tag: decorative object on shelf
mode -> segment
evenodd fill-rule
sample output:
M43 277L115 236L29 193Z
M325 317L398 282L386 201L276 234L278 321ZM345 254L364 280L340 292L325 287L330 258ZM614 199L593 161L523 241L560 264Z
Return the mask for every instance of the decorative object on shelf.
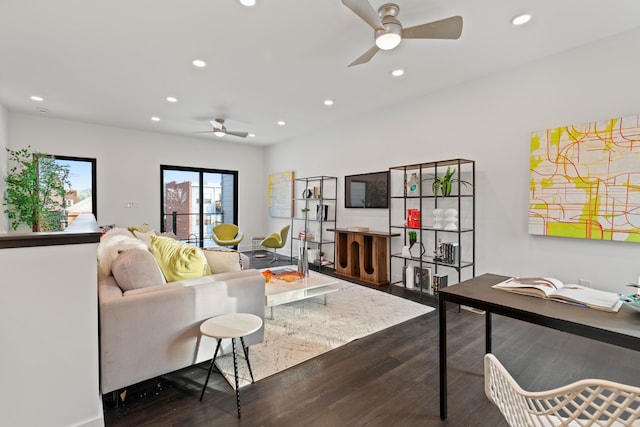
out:
M471 183L460 179L452 178L457 170L448 167L446 172L443 177L433 176L424 180L433 180L432 187L433 194L436 198L440 193L443 197L447 197L451 195L452 187L452 183L458 182L466 186L471 186Z
M410 248L410 246L403 246L401 251L401 255L404 257L411 257Z
M443 220L444 210L439 208L437 208L433 210L433 222L434 220L433 227L435 229L442 229L443 227Z
M407 226L411 228L420 228L421 226L421 217L420 210L418 209L407 209Z
M441 289L447 287L448 283L448 275L440 273L440 274L437 273L433 275L433 294L437 296L439 289Z
M410 246L409 251L410 253L413 258L418 258L424 255L426 251L426 250L422 242L419 243L415 242Z
M444 230L457 230L457 216L458 214L457 209L451 208L450 209L446 209L444 212L444 220L445 224L444 226Z
M305 243L299 245L299 251L297 268L297 272L301 274L303 277L307 277L309 272L308 257L308 250L306 240Z
M316 220L322 221L326 221L328 218L328 212L329 206L325 204L318 204L320 205L316 205Z
M410 231L409 230L408 235L410 246L413 246L417 241L417 232L415 231Z
M445 263L451 264L455 264L460 262L459 246L457 242L443 242L440 244L441 252L441 261Z
M312 190L308 188L307 188L303 191L302 196L303 198L307 199L312 197Z
M414 287L415 278L414 273L414 267L412 266L405 266L404 269L405 285L407 289L413 289Z
M432 279L431 268L427 267L419 268L414 266L415 278L415 287L420 288L424 292L428 294L433 295L433 283Z
M313 189L313 197L316 198L320 198L319 188L318 186L314 186Z
M442 261L443 257L443 252L442 243L440 239L438 239L438 242L436 248L434 252L434 261Z
M419 186L419 179L417 173L413 173L407 178L406 191L407 191L407 195L418 195L419 191L418 184Z

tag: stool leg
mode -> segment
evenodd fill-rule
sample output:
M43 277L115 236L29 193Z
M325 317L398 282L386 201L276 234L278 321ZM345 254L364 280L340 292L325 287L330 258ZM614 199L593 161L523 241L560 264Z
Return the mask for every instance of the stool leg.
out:
M220 348L221 343L221 339L218 339L216 349L210 365L205 383L201 392L200 401L202 401L203 397L205 391L212 371L215 361L217 355Z
M245 356L245 357L250 374L252 382L253 383L254 383L254 379L250 363L248 349L245 344L244 341L243 337L240 337L241 342Z
M236 398L238 418L241 418L240 407L239 383L238 378L238 370L236 352L236 343L235 338L232 338L232 344L233 358L234 368L235 386Z

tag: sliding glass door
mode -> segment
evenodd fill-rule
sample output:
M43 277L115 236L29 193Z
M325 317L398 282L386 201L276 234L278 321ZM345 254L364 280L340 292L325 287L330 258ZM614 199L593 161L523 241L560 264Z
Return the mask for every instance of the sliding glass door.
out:
M237 181L238 175L237 171L218 170L161 165L161 228L163 232L173 232L179 240L187 242L199 247L216 246L211 239L212 229L216 224L225 223L237 224Z

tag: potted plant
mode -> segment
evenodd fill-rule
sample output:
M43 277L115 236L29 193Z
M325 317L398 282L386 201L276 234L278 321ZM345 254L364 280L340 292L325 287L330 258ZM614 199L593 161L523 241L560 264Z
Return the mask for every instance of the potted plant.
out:
M32 231L59 231L64 217L64 208L65 186L70 187L69 172L69 166L57 164L54 157L32 152L30 147L18 150L7 149L9 162L13 164L6 177L5 202L6 207L5 211L11 223L11 230L17 230L20 224L26 224L31 227Z
M414 245L417 241L417 232L415 231L409 231L408 234L409 239L410 247Z
M465 186L469 186L472 184L461 179L453 178L456 171L455 169L451 169L451 167L448 167L446 172L443 177L438 177L437 175L432 178L428 178L426 180L433 179L432 188L433 193L436 198L439 193L444 197L450 196L452 188L452 183L458 182Z

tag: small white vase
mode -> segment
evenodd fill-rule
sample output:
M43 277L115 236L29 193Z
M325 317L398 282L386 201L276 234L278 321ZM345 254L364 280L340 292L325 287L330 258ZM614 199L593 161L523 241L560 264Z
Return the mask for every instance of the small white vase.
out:
M446 209L444 212L444 224L445 222L444 230L457 230L457 216L458 214L456 209L450 208L452 209Z
M443 222L442 224L444 211L443 210L438 208L433 210L433 228L436 229L442 229L443 227Z

